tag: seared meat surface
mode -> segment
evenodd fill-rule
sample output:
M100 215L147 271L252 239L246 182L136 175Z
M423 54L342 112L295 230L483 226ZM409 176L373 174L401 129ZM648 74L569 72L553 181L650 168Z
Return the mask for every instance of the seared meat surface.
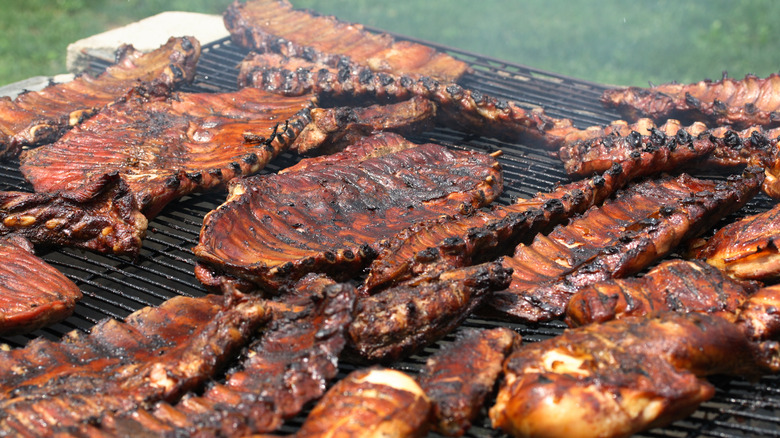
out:
M96 78L84 73L68 83L52 84L40 91L23 93L13 100L7 97L0 97L0 158L18 155L24 146L36 146L54 141L69 129L92 116L102 108L120 98L136 86L161 94L168 93L177 84L192 80L200 53L200 43L193 37L169 38L167 43L156 50L146 54L136 50L131 46L122 46L117 53L117 62Z
M477 416L488 395L492 392L501 372L504 360L515 348L519 348L521 337L509 328L500 327L495 329L485 330L470 329L460 332L454 342L444 347L428 359L425 366L417 377L419 384L431 401L434 431L448 436L462 436L470 427L472 422Z
M278 174L239 179L231 183L228 201L206 216L195 253L202 262L197 272L199 279L208 285L217 286L223 273L258 284L269 293L278 293L277 289L309 272L324 272L343 279L359 273L375 256L383 241L416 221L482 206L494 200L502 189L500 166L492 157L480 153L455 151L433 144L415 145L396 135L386 134L365 139L365 144L352 146L343 152L321 159L306 160Z
M235 2L224 12L224 22L235 43L262 52L276 52L288 56L295 56L334 66L345 59L355 62L374 71L417 76L426 76L454 82L469 69L468 64L427 46L407 41L396 41L391 35L371 33L358 24L344 22L332 16L317 16L306 10L295 10L287 0L251 0L244 3Z
M513 256L504 259L505 266L514 270L513 279L509 289L493 294L489 302L492 308L508 316L526 321L537 321L551 319L562 315L571 296L585 286L611 278L620 278L640 271L645 267L668 254L680 243L701 233L720 219L742 207L757 191L763 175L749 172L741 177L732 177L726 182L698 179L685 175L644 181L631 186L611 200L545 235L537 235L531 244L518 246Z
M348 352L351 356L370 362L387 362L403 358L440 339L460 325L483 300L493 291L506 288L511 278L511 271L503 268L499 262L494 262L443 272L434 276L414 279L408 282L388 289L378 294L360 299L356 306L354 320L348 330L349 337Z
M72 313L77 302L83 297L78 286L56 269L34 254L32 245L23 237L14 234L0 237L0 260L4 260L0 267L0 333L5 335L32 331L36 329L64 319Z
M145 436L212 436L229 437L270 432L279 428L284 420L298 414L305 404L322 396L330 380L336 377L338 357L345 344L346 328L351 320L355 296L354 288L345 284L337 284L323 275L310 275L299 281L283 302L267 302L273 319L255 341L248 346L237 366L227 372L224 383L213 382L199 395L190 393L177 403L161 402L149 409L140 409L129 413L104 417L97 431L91 431L92 435L131 436L141 433Z
M754 377L768 371L755 361L754 347L738 326L720 317L697 313L684 314L669 312L651 318L633 317L572 329L559 336L517 349L504 364L504 377L495 405L489 410L493 426L518 437L625 437L642 430L662 426L693 413L701 403L714 395L715 388L702 377L717 374Z
M767 211L748 216L725 226L719 230L703 244L693 250L691 256L702 259L735 278L768 281L780 278L780 255L777 248L780 243L780 204Z
M725 77L719 81L705 80L691 84L670 83L647 88L633 87L605 90L601 100L606 106L615 107L634 118L645 116L658 120L670 117L684 116L716 124L733 125L740 128L744 128L755 125L776 125L780 118L780 75L774 73L763 79L749 73L741 80Z
M271 317L264 300L230 296L208 296L201 298L174 297L158 307L148 307L131 314L123 323L113 319L102 320L88 335L74 330L59 342L36 339L23 348L0 352L0 430L10 435L31 436L51 436L58 431L95 421L105 414L127 412L161 400L172 400L208 381L248 340L250 335Z
M424 437L429 429L430 401L424 392L412 378L402 372L378 367L354 371L335 384L315 406L295 436L303 438L326 437Z
M688 261L676 259L664 262L638 278L611 279L586 286L575 293L571 298L566 309L566 321L569 326L576 326L626 317L650 314L662 311L691 312L705 312L734 320L737 311L745 300L759 289L759 283L733 280L714 267L701 261Z

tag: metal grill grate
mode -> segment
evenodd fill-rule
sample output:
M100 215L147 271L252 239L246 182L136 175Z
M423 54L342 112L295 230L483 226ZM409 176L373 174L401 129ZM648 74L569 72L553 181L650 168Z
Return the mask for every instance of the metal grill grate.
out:
M32 338L40 336L56 339L71 330L88 330L103 317L122 318L143 306L156 305L176 295L200 296L207 293L193 275L194 258L191 249L197 242L203 216L225 200L225 193L190 196L172 204L150 223L148 235L137 260L70 249L38 249L38 254L67 275L81 288L85 296L73 315L63 322L28 335L3 338L10 346L23 346ZM513 100L527 107L542 106L552 116L569 118L579 127L607 123L620 117L599 105L598 98L606 87L437 45L430 44L470 63L475 70L460 81L461 85L499 97ZM645 432L642 437L723 437L780 436L780 376L768 376L757 382L730 380L717 381L717 394L693 415L668 427ZM503 150L501 158L507 187L499 202L507 203L516 197L529 197L567 179L560 163L543 152L520 143L509 143L442 128L438 128L412 139L419 142L436 142L456 148L475 149L488 152ZM222 92L236 89L237 65L247 53L226 39L205 45L194 82L181 91L204 92ZM526 342L534 342L560 334L565 326L560 321L534 325L512 324L471 318L464 325L468 327L508 326L519 332ZM31 190L18 171L18 162L0 164L0 190ZM394 365L399 369L416 374L430 353L453 340L452 335L419 354ZM469 433L470 437L499 437L501 433L490 428L485 416ZM742 214L766 210L772 205L768 198L759 197L746 207ZM283 155L262 172L273 172L294 163L293 156ZM284 426L282 432L294 432L305 417L301 414ZM95 59L92 70L99 71L107 66L106 62ZM341 365L341 376L357 368L349 363Z

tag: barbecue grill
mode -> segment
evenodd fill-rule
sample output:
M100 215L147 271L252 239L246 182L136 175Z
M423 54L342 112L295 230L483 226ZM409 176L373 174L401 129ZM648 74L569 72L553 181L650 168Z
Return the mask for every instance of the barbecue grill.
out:
M73 315L64 321L31 334L1 338L11 347L21 347L37 336L56 340L71 330L87 331L102 318L123 318L141 307L157 305L176 295L201 296L208 293L194 277L193 268L196 260L190 249L196 245L204 215L225 201L225 192L190 196L172 203L152 221L141 252L135 260L111 255L103 255L70 248L38 248L38 254L73 280L85 294ZM550 116L570 118L578 127L604 124L621 117L616 113L602 107L598 100L605 86L530 68L419 40L413 41L437 48L471 64L474 70L459 81L461 85L498 97L513 100L528 108L542 106ZM656 437L681 437L706 436L719 437L780 436L780 376L768 376L756 382L722 378L713 380L717 387L716 395L691 416L664 428L651 430L637 436ZM480 150L488 153L502 151L499 160L504 168L505 190L498 202L508 204L518 197L527 198L540 191L546 191L567 178L560 162L537 148L518 142L501 141L444 128L438 128L410 138L416 142L434 142L454 148ZM248 52L224 38L204 46L194 82L182 87L181 91L202 92L223 92L236 90L237 65ZM534 342L560 334L566 326L558 321L529 325L469 318L463 327L490 328L501 325L510 327L521 334L525 342ZM18 162L0 163L0 189L32 191L18 170ZM419 354L394 364L394 368L414 374L423 366L428 355L454 339L449 336ZM472 437L499 437L505 435L489 427L489 421L484 415L466 435ZM746 206L740 214L750 214L768 209L774 203L762 194ZM261 172L271 173L295 163L296 158L289 154L282 154ZM284 425L282 433L294 432L305 418L306 411ZM91 66L92 73L98 73L108 65L106 61L95 58ZM339 378L357 368L355 364L341 363ZM397 39L409 39L395 34Z

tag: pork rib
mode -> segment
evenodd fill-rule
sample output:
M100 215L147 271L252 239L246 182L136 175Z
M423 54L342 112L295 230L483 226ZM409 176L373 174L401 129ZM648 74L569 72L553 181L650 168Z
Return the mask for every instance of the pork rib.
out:
M455 341L427 359L425 366L416 379L431 401L434 431L448 436L462 436L470 427L487 397L493 390L501 372L504 360L515 348L519 348L521 337L509 328L500 327L495 329L485 330L467 329L459 333Z
M641 182L630 187L599 208L594 208L565 226L560 226L547 235L537 235L531 244L518 246L513 256L505 258L504 265L514 271L511 285L507 290L494 293L488 302L492 308L508 316L527 321L539 321L557 317L562 315L571 296L584 286L615 277L619 278L635 273L671 252L681 242L695 236L715 224L721 218L739 209L757 192L763 175L754 169L740 177L731 177L725 182L698 179L685 175Z
M0 352L0 432L22 436L46 436L99 419L102 415L129 411L159 400L171 400L209 380L247 341L250 334L269 319L270 315L263 300L256 298L239 299L231 294L224 296L208 296L201 298L176 297L157 307L144 308L132 314L123 322L105 320L95 326L90 334L72 332L59 342L37 339L21 349Z
M557 187L549 193L541 193L528 200L521 200L510 206L496 206L489 210L479 210L467 215L453 215L416 224L397 235L390 241L371 265L364 284L365 291L370 293L414 276L455 268L491 259L511 252L520 242L529 242L537 231L548 231L554 226L602 202L632 180L658 172L670 171L688 161L694 160L710 152L710 145L695 143L693 149L678 147L671 140L656 147L647 147L639 150L622 161L614 163L604 174Z
M52 84L40 91L23 93L13 100L7 97L0 97L0 158L18 155L24 146L36 146L54 141L69 129L95 114L102 108L120 98L134 87L141 87L159 94L168 93L176 84L192 80L200 53L200 44L195 38L189 37L173 38L156 50L146 54L136 50L131 46L123 46L118 50L115 64L107 68L105 72L96 77L84 73L68 83Z
M200 395L190 393L177 403L160 402L151 409L141 409L126 414L105 416L99 426L99 433L110 436L129 436L139 433L161 436L244 436L248 434L272 432L280 427L284 420L300 412L305 404L322 396L330 380L336 377L338 357L345 343L345 331L350 321L355 299L355 289L348 285L335 283L323 275L310 275L298 282L290 296L282 303L267 303L273 314L273 320L259 337L249 345L238 366L228 372L224 383L213 383Z
M725 76L719 81L705 80L691 84L671 83L648 88L636 87L606 90L602 96L602 102L609 107L615 107L632 117L646 116L656 120L682 115L716 124L734 125L739 128L745 128L755 125L776 125L780 118L780 75L773 73L764 79L748 73L743 80L736 80Z
M78 286L57 270L36 256L29 241L18 235L0 236L0 259L4 261L0 266L0 331L4 335L28 332L64 319L72 313L82 294Z
M455 81L469 69L468 64L427 46L407 41L395 41L391 35L367 32L360 24L343 22L332 16L318 16L309 11L294 9L287 0L251 0L244 3L235 2L229 6L224 15L224 23L236 44L262 52L277 52L287 56L296 56L335 66L345 58L376 71L432 77L443 80Z
M491 157L480 153L455 151L433 144L415 145L396 135L386 134L367 139L368 149L358 144L341 153L290 168L276 175L258 176L237 180L231 184L228 201L206 216L195 253L202 262L197 271L198 278L208 285L217 286L223 273L242 278L272 292L309 272L325 272L344 280L357 273L375 256L383 241L415 221L484 205L497 197L502 188L500 165ZM380 157L373 154L399 150Z
M749 279L766 281L780 278L780 254L777 249L780 242L780 204L767 211L749 216L725 226L719 230L702 245L692 251L691 257L703 259L708 263L722 270L730 276L741 279Z
M662 426L693 413L701 403L714 395L715 388L702 378L714 374L755 377L768 371L756 362L752 344L737 325L716 316L696 313L681 314L670 312L651 318L633 317L572 329L557 337L525 346L515 351L504 364L504 376L495 404L489 411L493 426L518 437L544 436L591 437L610 437L627 436L645 429Z
M718 269L706 263L698 261L688 261L676 259L663 262L641 277L621 279L611 279L589 285L576 292L571 298L566 309L566 321L569 326L578 326L631 316L643 315L663 311L690 312L694 311L714 314L720 316L733 319L743 302L760 288L757 283L731 280Z
M313 63L298 59L290 61L277 55L251 54L240 64L239 85L255 87L287 95L297 95L303 93L314 93L324 100L332 99L340 103L344 101L362 103L367 99L378 101L394 101L407 100L413 96L419 96L430 100L437 105L436 120L438 124L492 137L505 138L515 141L519 139L535 141L547 146L546 131L570 129L572 125L570 120L550 117L538 106L528 105L524 108L520 103L496 98L475 90L470 90L450 82L435 80L429 77L413 78L409 76L380 72L376 73L367 68L344 60L336 67ZM561 146L555 142L551 147Z

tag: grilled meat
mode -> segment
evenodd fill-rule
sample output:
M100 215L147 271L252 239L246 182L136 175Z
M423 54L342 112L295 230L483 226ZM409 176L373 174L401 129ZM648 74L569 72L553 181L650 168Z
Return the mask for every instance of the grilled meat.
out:
M702 377L718 374L754 377L767 371L754 360L754 348L738 326L720 317L696 313L683 314L668 312L652 318L630 317L601 324L594 324L570 330L560 336L519 348L505 361L504 370L505 377L494 405L489 412L493 426L518 437L624 437L645 429L662 426L693 413L700 403L712 397L716 389Z
M424 392L414 380L402 372L378 367L354 371L333 386L312 410L308 417L295 436L308 438L323 437L395 437L400 438L425 436L429 427L430 402Z
M772 74L765 78L760 78L749 73L741 80L724 77L719 81L705 80L692 84L669 83L648 88L634 87L606 90L602 96L602 102L609 107L615 107L634 118L644 116L657 120L671 117L684 116L714 124L724 124L742 128L758 125L776 125L780 118L780 75Z
M376 254L383 240L419 220L485 205L497 197L502 188L500 165L491 157L480 153L452 151L434 144L414 145L396 135L386 134L365 139L365 144L352 146L342 153L296 166L278 174L245 178L231 183L228 201L206 216L195 253L202 262L196 272L200 280L209 286L218 286L222 274L239 277L259 285L270 293L310 272L322 272L344 279L360 272ZM379 157L373 154L402 149Z
M26 152L21 156L21 170L37 192L75 191L112 172L117 172L129 187L135 199L136 207L148 217L154 216L170 201L197 190L206 190L217 186L234 177L255 172L286 148L310 119L311 96L283 98L254 89L245 89L232 93L178 93L170 97L135 94L122 103L117 103L71 131L56 143Z
M64 319L72 313L77 301L81 300L82 294L78 286L57 270L36 256L29 241L18 235L0 236L0 259L4 261L0 266L0 332L6 335L31 331Z
M772 280L780 277L780 255L777 248L780 243L780 204L770 210L749 216L725 226L719 230L703 244L694 249L691 254L692 257L706 260L710 264L722 270L727 274L735 278L759 280Z
M724 275L719 269L700 261L670 260L660 264L639 278L609 279L586 286L573 294L566 309L566 321L569 326L576 326L626 317L650 314L661 311L694 312L710 313L733 320L742 303L760 288L758 283L733 280Z
M135 86L163 94L169 92L176 84L192 80L200 53L200 44L194 37L169 38L167 43L156 50L147 54L137 51L131 46L123 46L117 52L117 62L96 78L84 73L68 83L52 84L40 91L23 93L13 100L7 97L0 97L0 158L18 155L24 146L36 146L54 141L66 131L94 114L107 105L122 97Z
M382 72L376 73L367 68L344 60L336 67L313 63L307 63L303 60L287 61L278 55L250 54L240 65L239 85L255 87L287 95L297 95L303 93L316 93L324 102L332 100L341 104L345 101L362 105L368 99L376 101L396 101L407 100L414 96L424 97L437 105L436 116L437 123L455 129L515 141L520 139L547 144L546 132L552 130L565 130L573 126L570 120L550 117L539 107L523 108L519 103L496 98L475 90L466 89L454 83L440 82L429 77L418 78Z
M449 436L462 436L470 427L472 422L476 417L488 394L492 392L500 374L504 360L514 348L519 347L521 340L519 335L507 328L500 327L489 330L468 329L461 332L456 340L429 358L417 379L421 387L431 400L434 431Z
M271 317L264 301L258 298L238 298L231 294L224 296L208 296L201 298L174 297L158 307L145 308L131 314L123 323L109 318L96 325L90 334L74 331L58 342L39 339L32 341L24 348L0 352L0 432L5 435L22 436L50 436L61 430L99 419L102 415L129 411L162 400L174 399L209 380L237 351L254 331Z
M736 323L756 346L758 361L765 367L775 373L780 372L780 311L780 285L772 285L761 289L746 300L741 306L738 313Z
M721 218L740 208L757 192L763 175L748 171L743 177L731 177L725 182L697 179L684 174L676 178L668 177L657 180L649 180L633 185L599 208L594 208L564 226L559 226L548 235L537 235L531 244L517 246L513 257L504 259L505 266L514 269L512 283L507 290L494 293L488 302L492 308L505 315L527 321L539 321L561 316L571 296L585 286L611 278L619 278L635 273L671 252L678 244L701 233Z
M35 244L72 246L100 252L108 252L133 255L138 253L147 227L147 218L135 209L135 200L127 185L116 173L103 175L74 191L46 193L0 192L0 235L12 233L24 236Z
M372 362L388 362L407 356L440 339L460 325L491 291L499 290L508 287L512 271L502 268L498 261L445 272L428 278L419 278L386 290L378 294L360 299L356 307L354 320L348 330L349 335L348 354Z
M369 293L416 275L450 269L492 259L500 255L509 254L520 242L529 242L537 231L547 232L554 226L602 202L632 180L658 172L672 170L687 160L693 160L708 152L707 148L697 146L693 149L674 147L674 142L667 142L657 147L640 149L626 160L614 164L605 172L588 180L583 180L560 186L548 193L541 193L528 200L521 200L510 206L495 206L490 210L480 210L468 215L453 215L416 224L393 238L370 266L364 289Z
M316 108L311 111L312 122L305 126L291 147L299 153L311 153L314 149L318 153L332 153L342 150L346 145L357 142L360 138L380 132L395 132L403 134L421 132L432 124L436 109L435 105L429 100L419 97L415 97L410 100L388 105L375 105L364 108L343 107L331 108Z
M316 16L309 11L293 9L288 0L251 0L244 3L235 2L224 12L224 23L236 44L262 52L276 52L288 56L295 56L334 66L345 58L376 71L432 77L443 80L455 81L469 69L468 64L427 46L407 41L395 41L391 35L367 32L360 24L343 22L332 16Z
M147 436L244 436L248 434L270 432L279 428L284 420L300 412L305 403L320 398L337 371L338 357L345 343L346 328L351 319L355 295L354 288L345 284L336 284L325 276L313 274L302 279L283 303L267 303L274 317L260 337L249 345L239 366L228 372L224 383L212 383L201 395L189 394L177 403L160 402L150 410L142 409L127 414L104 417L100 425L100 434L112 436L133 436L142 432Z

